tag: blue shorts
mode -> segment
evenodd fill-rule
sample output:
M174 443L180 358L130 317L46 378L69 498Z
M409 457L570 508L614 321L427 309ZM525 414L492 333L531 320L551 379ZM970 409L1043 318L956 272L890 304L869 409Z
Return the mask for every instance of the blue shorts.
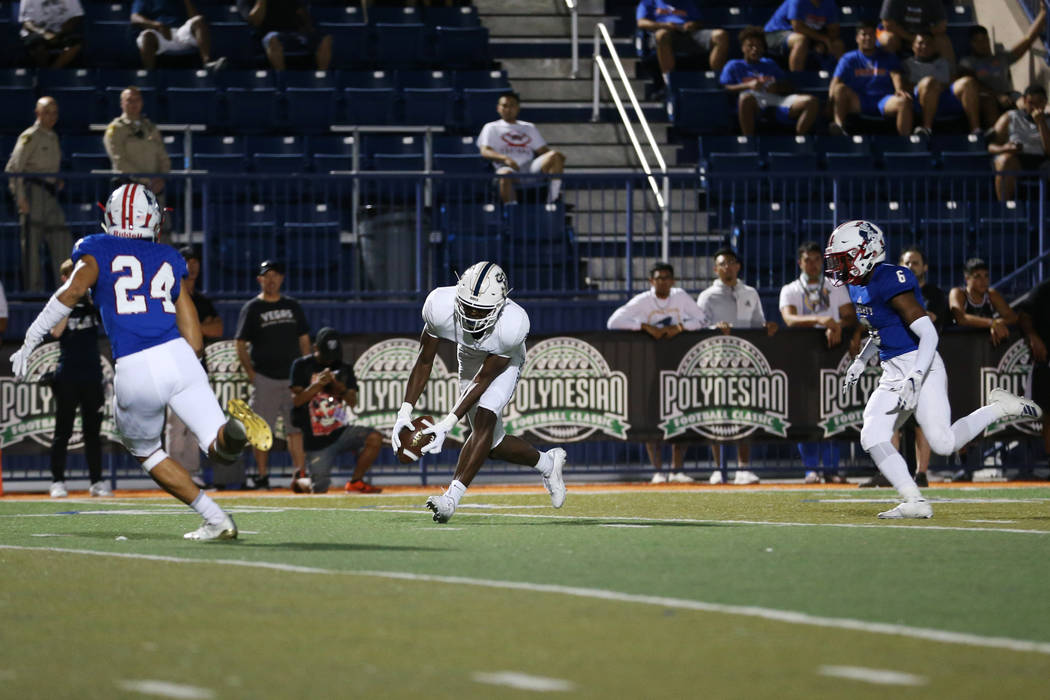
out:
M316 51L320 38L318 32L305 33L289 31L272 31L265 34L262 38L262 44L265 51L271 38L278 38L282 45L285 54L310 53Z
M790 107L786 106L779 106L764 110L765 114L775 120L778 124L792 126L795 124L795 119L790 116Z
M955 116L963 113L963 106L953 92L951 86L947 86L940 94L936 112L937 116ZM918 86L913 91L914 99L914 111L917 117L923 113L919 99Z
M894 96L893 94L883 95L863 95L859 95L861 109L861 113L870 116L885 116L886 103Z

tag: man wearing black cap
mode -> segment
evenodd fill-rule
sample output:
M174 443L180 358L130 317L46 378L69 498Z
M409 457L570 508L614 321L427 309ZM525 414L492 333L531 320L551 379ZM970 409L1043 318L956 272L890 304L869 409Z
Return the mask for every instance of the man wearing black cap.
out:
M280 293L284 278L284 265L277 260L266 260L260 266L257 279L261 289L260 294L245 304L240 313L236 335L237 353L243 368L254 389L252 408L271 425L276 427L277 418L282 418L293 465L298 472L305 464L302 435L291 419L292 400L288 387L289 372L293 362L299 357L310 353L309 326L304 312L299 302ZM266 489L270 487L268 476L268 453L255 449L254 454L258 470L255 486Z
M350 424L351 410L357 399L357 382L351 365L344 362L339 334L335 329L326 327L319 332L313 347L313 353L299 358L292 365L290 381L293 398L293 424L302 431L312 489L312 493L326 493L330 485L330 471L340 452L356 450L358 454L355 471L345 490L350 493L377 493L382 490L364 481L363 477L377 457L382 445L382 434L369 427ZM293 480L293 491L302 484L298 472Z

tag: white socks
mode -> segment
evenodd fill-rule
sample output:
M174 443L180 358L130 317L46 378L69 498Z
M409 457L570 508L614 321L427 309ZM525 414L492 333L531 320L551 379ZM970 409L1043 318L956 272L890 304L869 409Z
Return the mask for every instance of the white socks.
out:
M549 477L553 469L554 462L552 457L549 452L541 452L539 460L533 468L539 472L540 472L543 477Z
M665 85L669 87L670 79L670 74L669 72L667 73L663 73L661 74L664 81Z
M207 523L213 525L219 525L224 521L226 514L204 491L200 491L196 499L191 503L191 507L202 516Z
M955 436L955 450L959 450L972 440L989 425L1004 416L996 403L982 407L955 422L950 428Z
M922 499L921 493L911 476L905 460L889 442L884 442L872 446L868 451L879 470L894 487L905 501L917 500Z
M552 203L556 202L559 196L562 182L561 179L552 179L550 182L548 194L548 203Z
M467 488L463 483L458 480L453 480L446 491L446 493L453 501L457 507Z

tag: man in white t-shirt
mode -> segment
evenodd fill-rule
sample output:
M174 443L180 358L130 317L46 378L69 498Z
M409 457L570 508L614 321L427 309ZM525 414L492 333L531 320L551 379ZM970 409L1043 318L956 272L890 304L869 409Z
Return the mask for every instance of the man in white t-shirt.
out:
M517 120L520 109L520 99L516 92L508 91L500 96L496 109L501 119L487 123L483 127L477 140L482 157L493 162L497 174L504 175L516 172L527 173L561 174L564 170L565 156L558 151L551 149L532 123ZM502 203L516 202L515 179L504 177L499 179L500 195ZM555 178L550 181L548 201L553 202L558 199L561 181Z
M656 340L673 338L684 330L700 330L708 326L708 318L685 290L674 286L674 271L672 265L662 262L654 265L650 271L650 290L638 294L614 312L607 321L607 329L614 330L644 331ZM695 481L683 472L686 445L682 443L672 443L672 471L665 475L662 470L662 446L660 440L646 441L646 447L654 472L652 483L680 482L687 483Z
M701 292L697 300L698 305L708 318L710 328L716 328L726 335L730 334L734 328L758 329L765 328L767 335L771 336L777 332L778 324L774 321L766 321L757 290L741 281L738 276L741 268L740 260L732 248L727 247L717 250L714 256L714 267L717 278L708 289ZM758 483L759 477L748 469L750 462L750 443L745 440L736 441L738 466L734 482L744 484ZM721 443L712 442L711 447L715 463L721 465ZM711 476L712 483L720 483L723 471L716 469Z
M20 37L27 53L36 67L57 69L66 67L76 58L82 48L84 11L79 0L23 0L19 7Z
M800 277L782 287L779 306L785 325L794 328L822 328L829 348L839 345L843 340L843 329L857 324L855 310L845 286L835 286L827 281L823 273L823 247L815 241L806 241L799 246L797 259L801 272ZM839 445L833 442L819 443L797 443L806 471L806 483L817 483L822 479L818 473L822 459L824 467L824 481L828 483L844 483L845 479L838 473Z

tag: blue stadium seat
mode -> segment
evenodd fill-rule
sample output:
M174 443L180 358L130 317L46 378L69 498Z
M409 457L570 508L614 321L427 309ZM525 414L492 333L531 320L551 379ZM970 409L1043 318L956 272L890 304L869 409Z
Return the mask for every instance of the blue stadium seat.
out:
M112 164L108 155L104 151L84 153L74 152L70 154L70 163L71 167L74 172L89 172L95 170L108 170L112 169Z
M366 88L370 89L385 88L396 88L396 72L385 70L358 70L356 71L343 71L338 75L340 88Z
M788 73L788 80L793 84L796 91L806 94L811 94L819 96L826 96L828 92L831 79L831 74L827 71L799 71Z
M700 158L705 159L712 153L748 153L759 152L759 141L754 137L726 134L710 134L697 137Z
M84 11L84 18L86 22L92 25L100 21L128 23L131 15L131 3L117 2L94 2L88 1L81 4Z
M293 88L328 89L335 91L339 86L339 72L331 70L326 71L314 70L287 70L276 74L279 83L284 89Z
M672 90L687 89L716 90L721 91L724 89L719 81L719 76L713 71L673 71L670 76L670 85Z
M366 134L362 136L361 145L362 152L372 155L378 153L422 155L425 149L423 136L415 134Z
M85 34L82 62L90 66L121 68L137 64L141 61L135 41L136 34L128 20L130 13L120 21L102 21L92 22Z
M341 286L346 287L345 272L341 270L340 229L339 208L326 202L306 201L287 206L283 216L284 221L282 229L285 235L285 255L294 281L294 291L301 293L311 293L333 291Z
M948 173L987 172L991 170L992 164L992 156L986 151L982 152L976 151L942 151L940 155L940 161L943 169Z
M497 119L496 106L500 96L507 90L503 88L464 88L462 92L463 106L463 118L460 126L469 131L479 130L485 123Z
M482 174L490 171L486 161L476 152L472 154L462 153L435 153L433 162L435 170L453 173L465 173Z
M825 153L850 153L871 156L872 150L870 136L864 135L817 135L817 151ZM871 168L874 163L868 162L867 169Z
M215 87L182 87L170 86L165 89L164 95L165 99L164 122L175 124L204 124L210 127L217 125L219 120L219 111L220 95Z
M261 42L256 40L244 21L239 19L228 22L213 22L209 26L213 51L213 57L224 57L236 67L249 68L264 64L265 57Z
M159 105L158 91L152 87L139 87L143 102L142 114L155 122L159 121L161 113ZM121 114L120 95L125 88L116 86L105 87L104 94L104 104L101 116L111 115L115 117Z
M782 278L786 271L795 272L795 266L791 264L797 250L798 238L796 218L790 204L782 201L761 201L757 202L734 202L729 209L741 261L747 270L747 276L751 283L765 287L781 286L788 281Z
M290 135L283 136L253 136L245 139L245 148L250 157L255 170L259 172L278 173L301 173L308 169L308 159L306 153L306 145L302 136Z
M867 154L853 153L830 152L824 154L827 170L831 172L848 174L860 172L871 169L873 165L873 157Z
M796 172L815 173L818 168L817 155L813 153L771 152L764 157L769 171L781 173Z
M745 173L756 173L761 171L761 160L758 152L733 152L727 153L713 152L706 157L706 174Z
M460 90L468 88L475 89L493 89L510 90L510 83L505 70L481 70L463 69L454 71L453 76L454 87Z
M31 88L17 87L0 87L0 104L4 105L4 109L0 109L0 130L17 131L23 130L33 123L36 98L35 92ZM59 103L59 119L62 120L64 116L63 105Z
M121 69L110 68L98 70L94 85L101 87L114 87L122 89L133 85L142 88L151 88L156 89L161 86L162 71L150 71L143 69Z
M565 224L564 206L560 204L520 204L505 211L507 234L503 247L501 262L506 268L515 288L520 292L539 291L545 292L578 288L578 257L575 244Z
M285 91L288 118L288 122L290 126L306 131L326 131L336 121L337 109L337 94L333 89L323 88L287 87Z
M36 77L34 71L23 67L18 68L10 68L0 69L0 87L23 88L33 89Z
M343 92L346 112L346 123L353 124L387 125L394 121L397 94L393 88L344 88Z
M434 152L444 154L465 154L478 155L479 151L475 141L476 135L460 135L438 134L433 137Z
M351 5L341 6L338 5L328 6L313 3L310 8L311 19L318 24L364 24L364 19L363 14L360 7Z
M332 36L333 48L332 67L338 69L362 69L373 63L373 39L371 29L368 25L361 23L346 23L334 24L326 23L319 25L319 32Z
M451 27L475 27L482 26L476 8L470 5L459 7L425 7L423 16L425 24L434 27L440 26Z
M450 88L405 88L402 92L404 104L404 123L414 125L440 125L451 124L454 120L454 91Z
M455 27L437 26L434 33L434 59L436 64L448 68L482 68L487 66L490 62L488 29L483 27Z
M314 162L316 171L324 173L335 170L346 171L353 169L352 155L354 144L354 137L350 135L319 135L309 137L308 143ZM366 154L362 153L362 160L366 159ZM362 162L361 170L366 166Z
M950 4L945 8L948 25L959 25L968 27L975 24L973 13L973 9L970 5L956 4Z
M689 133L726 133L730 127L729 93L722 89L683 89L675 90L669 105L672 119L675 126Z
M503 260L503 240L502 221L499 213L494 205L454 201L449 201L441 205L439 212L439 225L444 234L444 250L447 264L464 270L478 260Z
M37 80L40 90L45 92L58 87L95 87L98 83L99 75L97 70L85 68L58 70L43 69L37 71Z
M422 14L414 7L410 6L388 7L372 5L368 9L368 18L369 22L375 25L388 24L422 24Z
M402 69L410 69L420 67L423 63L422 51L425 45L424 36L425 26L421 23L377 23L375 27L375 44L374 57L378 65L386 67Z
M231 173L245 172L247 162L247 153L243 138L239 136L198 136L193 139L194 155L194 168L206 170L210 172Z
M276 241L280 224L275 205L262 203L250 203L237 206L211 207L207 223L206 239L215 247L209 261L217 261L218 267L215 275L209 275L210 286L217 293L250 290L254 281L254 273L260 261L277 256Z
M80 202L63 205L63 209L66 217L67 225L74 240L82 237L100 232L100 210L95 202Z
M257 89L273 89L277 87L277 80L275 71L259 69L261 70L226 70L215 73L215 77L219 86L227 89L232 88Z
M166 153L168 154L173 169L179 169L185 167L184 137L183 134L173 134L169 133L162 135L162 140L164 144Z
M431 89L454 88L453 71L433 70L402 70L397 73L396 78L397 85L402 89L411 88L422 88Z
M227 122L231 128L241 131L266 131L271 130L278 124L279 108L279 96L276 88L271 87L257 88L250 88L228 87L226 91L226 101L228 113Z
M57 102L59 109L59 124L63 129L86 130L90 123L95 122L108 121L119 114L119 109L114 113L103 113L99 92L93 87L61 87L51 88L48 92Z
M376 171L424 171L425 163L423 154L405 153L387 153L377 152L372 155L372 169Z
M760 153L766 154L774 152L779 153L812 154L816 153L816 142L814 137L809 135L779 134L762 134L758 138Z
M889 171L898 173L909 172L915 173L933 170L935 165L933 154L927 151L915 151L899 152L887 151L882 154L882 162L885 169Z
M972 207L967 201L945 200L927 202L919 210L917 219L920 232L931 233L937 232L947 229L953 232L961 232L965 234L972 226Z

